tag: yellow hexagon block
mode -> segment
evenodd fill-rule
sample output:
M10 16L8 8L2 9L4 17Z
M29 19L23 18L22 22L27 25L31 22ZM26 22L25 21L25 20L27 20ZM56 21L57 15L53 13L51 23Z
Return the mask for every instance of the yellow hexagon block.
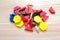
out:
M17 15L16 16L15 15L13 19L14 23L19 23L21 20L21 16Z
M16 26L20 28L23 27L24 23L22 20L21 22L16 24Z
M34 20L36 23L40 23L42 20L43 19L39 16L36 16L35 15Z
M41 22L39 25L39 29L43 31L47 30L48 26L45 22Z

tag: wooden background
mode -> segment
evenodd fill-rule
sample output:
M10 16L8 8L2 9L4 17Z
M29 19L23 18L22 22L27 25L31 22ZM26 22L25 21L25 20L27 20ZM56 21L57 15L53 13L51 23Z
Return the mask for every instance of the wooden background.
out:
M58 0L0 0L0 40L60 40L60 1ZM33 4L34 6L34 8L38 9L42 9L47 12L47 15L49 15L49 18L46 23L48 24L48 30L45 32L40 31L38 34L34 29L34 32L28 32L24 31L24 28L21 29L16 27L14 24L10 23L9 19L9 15L14 12L13 11L14 6L19 5L20 6L24 6L28 4ZM52 6L56 12L56 14L55 15L51 15L48 10L50 6Z

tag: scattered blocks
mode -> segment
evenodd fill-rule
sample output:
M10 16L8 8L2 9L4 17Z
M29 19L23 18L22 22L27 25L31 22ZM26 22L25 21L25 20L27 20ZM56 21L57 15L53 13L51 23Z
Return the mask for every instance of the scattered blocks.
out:
M35 31L38 32L39 32L39 28L41 31L46 31L48 27L47 23L46 25L46 20L47 20L49 16L46 15L47 13L41 9L37 10L32 9L32 5L27 5L26 7L22 7L18 6L14 7L14 11L13 9L14 13L12 14L10 14L10 22L16 23L14 24L19 28L23 28L21 27L25 26L25 30L28 31L29 31L33 32L33 28L35 28ZM53 8L51 6L49 10L49 11L51 14L55 14L55 12Z

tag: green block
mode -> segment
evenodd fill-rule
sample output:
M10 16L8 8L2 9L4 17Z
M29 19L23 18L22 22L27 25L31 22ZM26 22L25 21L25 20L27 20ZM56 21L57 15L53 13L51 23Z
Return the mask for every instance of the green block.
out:
M27 15L25 11L21 12L22 14L22 15L26 16Z
M39 14L37 14L33 13L32 15L32 19L33 18Z
M39 25L40 24L34 23L33 25L34 27Z

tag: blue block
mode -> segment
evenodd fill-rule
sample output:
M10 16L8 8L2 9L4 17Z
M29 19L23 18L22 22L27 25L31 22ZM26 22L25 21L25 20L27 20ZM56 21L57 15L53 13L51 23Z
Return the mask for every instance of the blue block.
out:
M10 22L13 22L13 19L15 15L18 15L14 13L15 14L10 14Z
M15 14L10 14L10 16L14 16L18 14L13 13Z

